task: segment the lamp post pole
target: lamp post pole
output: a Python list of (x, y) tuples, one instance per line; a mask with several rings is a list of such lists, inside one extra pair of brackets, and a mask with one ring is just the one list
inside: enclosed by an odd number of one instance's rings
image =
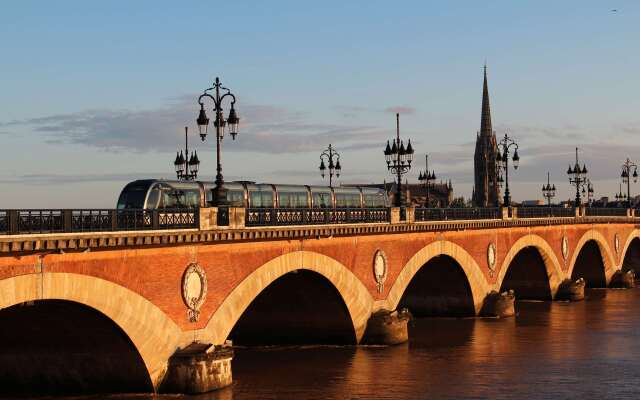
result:
[(621, 174), (622, 182), (627, 185), (627, 206), (630, 210), (631, 206), (630, 183), (632, 177), (635, 184), (638, 178), (637, 165), (631, 161), (628, 157), (623, 165), (622, 163), (621, 170), (622, 168)]
[(548, 207), (551, 207), (551, 200), (556, 194), (556, 189), (555, 184), (553, 185), (550, 184), (550, 174), (548, 171), (547, 175), (548, 179), (547, 180), (547, 184), (542, 187), (543, 196), (547, 199)]
[(174, 165), (176, 171), (177, 179), (186, 181), (191, 180), (196, 180), (200, 162), (195, 149), (190, 156), (188, 146), (188, 127), (185, 127), (185, 144), (184, 153), (181, 151), (177, 153)]
[(510, 207), (511, 201), (509, 186), (508, 169), (509, 152), (512, 147), (514, 148), (514, 153), (512, 158), (514, 170), (517, 170), (519, 165), (518, 144), (510, 137), (505, 133), (504, 137), (498, 144), (499, 147), (502, 147), (502, 155), (498, 150), (497, 159), (500, 169), (504, 170), (505, 174), (505, 191), (503, 201), (504, 206)]
[(585, 184), (582, 189), (582, 194), (587, 196), (586, 197), (587, 201), (587, 206), (591, 207), (592, 203), (592, 198), (594, 193), (594, 189), (590, 179), (586, 178), (585, 183)]
[(329, 143), (329, 147), (321, 153), (320, 157), (321, 163), (319, 168), (322, 178), (326, 177), (325, 176), (325, 172), (327, 168), (325, 165), (325, 160), (327, 161), (329, 172), (329, 187), (332, 188), (332, 179), (335, 174), (338, 179), (340, 177), (341, 169), (340, 159), (340, 155)]
[(623, 200), (625, 200), (626, 196), (622, 191), (622, 185), (620, 182), (619, 187), (619, 192), (615, 194), (615, 198), (618, 204), (618, 208), (620, 206)]
[[(227, 205), (227, 199), (222, 172), (221, 159), (221, 141), (224, 136), (225, 126), (229, 124), (229, 132), (234, 141), (238, 132), (239, 120), (234, 107), (236, 100), (235, 95), (227, 88), (223, 86), (217, 76), (215, 82), (212, 87), (205, 90), (203, 94), (199, 96), (198, 101), (200, 105), (200, 112), (197, 121), (202, 141), (204, 141), (206, 137), (209, 123), (209, 119), (206, 114), (203, 99), (208, 98), (213, 102), (213, 106), (212, 110), (215, 114), (215, 118), (214, 125), (216, 129), (216, 158), (217, 162), (215, 182), (216, 186), (213, 191), (213, 195), (214, 205), (219, 206)], [(223, 113), (222, 102), (227, 96), (231, 100), (229, 115), (225, 121)], [(220, 94), (220, 90), (227, 91), (223, 95)], [(214, 95), (207, 92), (215, 91)]]
[(436, 177), (434, 171), (429, 171), (428, 164), (428, 155), (425, 155), (425, 171), (420, 173), (418, 179), (421, 183), (423, 183), (426, 189), (426, 196), (425, 207), (430, 207), (430, 190), (431, 182), (435, 181)]
[(388, 170), (392, 173), (396, 175), (397, 181), (395, 204), (396, 207), (403, 207), (402, 194), (402, 176), (410, 170), (414, 152), (410, 140), (409, 140), (406, 149), (402, 140), (400, 140), (399, 127), (399, 112), (396, 116), (397, 127), (396, 132), (396, 137), (393, 141), (393, 146), (390, 146), (390, 142), (388, 140), (384, 152)]

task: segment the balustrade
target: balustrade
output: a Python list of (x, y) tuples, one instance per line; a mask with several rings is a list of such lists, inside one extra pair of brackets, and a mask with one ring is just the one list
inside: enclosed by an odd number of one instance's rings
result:
[(68, 233), (79, 232), (93, 232), (114, 231), (199, 228), (197, 209), (155, 209), (151, 210), (137, 209), (125, 209), (121, 210), (105, 209), (84, 209), (80, 210), (60, 209), (44, 209), (42, 210), (0, 210), (0, 234)]
[(560, 217), (574, 217), (576, 216), (574, 208), (560, 207), (522, 207), (517, 209), (517, 218), (537, 218)]
[(276, 226), (299, 225), (333, 224), (350, 223), (376, 223), (389, 222), (389, 208), (338, 208), (334, 209), (310, 208), (280, 208), (276, 209), (260, 208), (248, 208), (246, 211), (246, 217), (245, 222), (246, 226)]
[[(217, 218), (202, 218), (200, 209), (156, 209), (152, 210), (136, 209), (84, 209), (80, 210), (58, 209), (28, 210), (0, 210), (0, 234), (27, 234), (126, 231), (184, 229), (241, 229), (246, 227), (338, 224), (393, 223), (392, 208), (237, 208), (219, 207), (217, 211)], [(585, 207), (579, 216), (574, 208), (552, 207), (522, 207), (503, 214), (504, 208), (413, 208), (409, 222), (427, 222), (477, 220), (499, 220), (508, 219), (513, 221), (540, 218), (609, 217), (625, 217), (631, 215), (626, 208), (603, 208)], [(230, 214), (235, 222), (230, 224)], [(202, 211), (217, 209), (202, 208)], [(404, 223), (400, 220), (395, 223)]]
[(502, 219), (501, 208), (415, 208), (415, 221), (436, 221), (459, 220), (497, 219)]
[(627, 208), (609, 208), (589, 207), (585, 207), (585, 216), (620, 216), (624, 217), (628, 215), (628, 211)]

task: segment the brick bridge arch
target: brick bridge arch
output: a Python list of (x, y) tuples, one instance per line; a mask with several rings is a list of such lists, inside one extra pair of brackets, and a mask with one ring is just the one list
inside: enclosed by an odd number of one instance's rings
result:
[(539, 253), (542, 258), (547, 274), (549, 286), (551, 294), (551, 298), (554, 298), (559, 285), (564, 278), (560, 262), (557, 258), (555, 253), (547, 241), (538, 235), (533, 234), (529, 234), (517, 240), (511, 247), (505, 256), (500, 268), (498, 274), (495, 284), (495, 291), (501, 288), (511, 263), (521, 250), (528, 247), (534, 247)]
[(151, 302), (140, 295), (122, 286), (106, 280), (90, 276), (71, 273), (46, 273), (22, 275), (0, 280), (0, 309), (31, 301), (48, 300), (65, 300), (85, 305), (103, 314), (121, 328), (130, 339), (143, 360), (153, 386), (156, 390), (165, 373), (168, 359), (182, 343), (182, 331), (167, 315)]
[(342, 298), (350, 314), (357, 342), (362, 339), (373, 304), (373, 298), (362, 282), (344, 265), (332, 258), (319, 253), (307, 251), (295, 251), (277, 257), (267, 262), (255, 270), (236, 286), (214, 313), (208, 322), (202, 333), (205, 339), (215, 344), (224, 343), (236, 323), (255, 298), (275, 280), (292, 271), (304, 269), (313, 271), (321, 275), (331, 282)]
[(624, 244), (621, 248), (620, 257), (620, 267), (622, 267), (622, 263), (624, 263), (624, 261), (627, 255), (627, 253), (631, 244), (634, 239), (639, 238), (640, 238), (640, 229), (634, 229), (628, 236)]
[(609, 283), (614, 272), (620, 268), (616, 263), (609, 242), (602, 233), (595, 229), (591, 229), (582, 235), (574, 248), (569, 265), (569, 269), (566, 274), (569, 278), (572, 276), (578, 256), (586, 243), (592, 240), (595, 241), (600, 251), (605, 271), (604, 272), (607, 285)]
[(486, 294), (490, 291), (490, 287), (487, 283), (484, 274), (472, 256), (462, 247), (452, 242), (444, 240), (439, 240), (424, 247), (414, 254), (402, 269), (392, 286), (387, 297), (386, 304), (386, 308), (393, 310), (397, 307), (405, 291), (418, 271), (426, 264), (435, 257), (445, 255), (454, 259), (464, 272), (470, 287), (476, 314), (479, 312)]

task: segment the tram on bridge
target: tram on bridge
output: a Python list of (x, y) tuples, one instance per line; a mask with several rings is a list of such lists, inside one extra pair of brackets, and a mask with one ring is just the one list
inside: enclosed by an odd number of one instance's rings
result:
[[(384, 189), (378, 188), (356, 186), (350, 187), (336, 187), (259, 183), (247, 181), (236, 181), (225, 184), (227, 205), (234, 207), (257, 208), (381, 208), (389, 206), (389, 198)], [(119, 197), (117, 204), (117, 209), (167, 209), (205, 207), (213, 201), (214, 182), (165, 180), (149, 179), (130, 182), (124, 187)]]

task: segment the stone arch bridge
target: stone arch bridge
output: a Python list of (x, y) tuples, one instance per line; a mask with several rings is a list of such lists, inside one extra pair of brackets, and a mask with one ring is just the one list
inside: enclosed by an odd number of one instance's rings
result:
[[(635, 268), (640, 258), (640, 221), (631, 215), (615, 217), (515, 218), (506, 215), (501, 219), (264, 227), (218, 227), (200, 222), (200, 228), (171, 230), (33, 234), (0, 236), (0, 339), (0, 368), (5, 373), (10, 362), (13, 382), (27, 382), (39, 373), (48, 374), (52, 387), (64, 380), (64, 362), (95, 365), (96, 376), (84, 378), (88, 382), (99, 381), (107, 371), (120, 370), (119, 382), (125, 390), (157, 391), (168, 379), (172, 357), (195, 341), (216, 346), (230, 339), (241, 344), (272, 342), (358, 343), (363, 339), (369, 318), (377, 310), (394, 310), (404, 305), (418, 315), (478, 315), (489, 292), (514, 288), (517, 298), (555, 299), (562, 281), (584, 277), (588, 286), (606, 287), (617, 270)], [(230, 363), (217, 363), (217, 375), (230, 374)], [(81, 358), (63, 361), (49, 341), (68, 356)], [(33, 372), (34, 364), (48, 371)], [(23, 346), (16, 351), (15, 342)]]

